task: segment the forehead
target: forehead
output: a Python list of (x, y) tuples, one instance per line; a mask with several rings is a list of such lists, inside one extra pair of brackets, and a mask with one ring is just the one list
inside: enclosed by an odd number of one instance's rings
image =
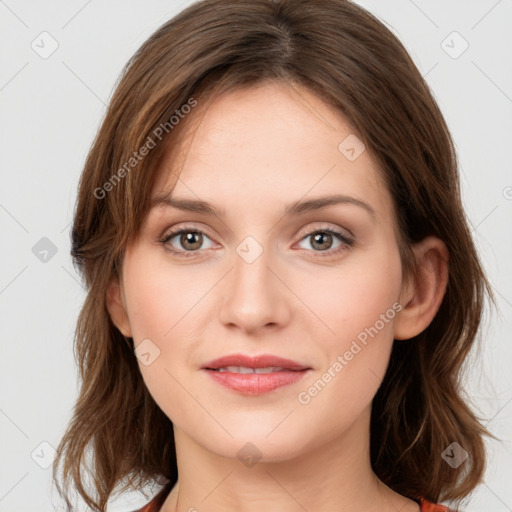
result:
[(373, 159), (342, 114), (305, 88), (294, 85), (268, 82), (249, 88), (239, 89), (216, 96), (206, 105), (199, 103), (194, 112), (194, 118), (177, 145), (169, 149), (162, 163), (159, 177), (153, 189), (153, 197), (162, 197), (174, 187), (172, 196), (210, 201), (220, 205), (232, 205), (239, 210), (269, 198), (275, 199), (276, 203), (290, 203), (304, 197), (336, 193), (356, 196), (373, 204), (376, 210), (389, 208), (391, 199)]

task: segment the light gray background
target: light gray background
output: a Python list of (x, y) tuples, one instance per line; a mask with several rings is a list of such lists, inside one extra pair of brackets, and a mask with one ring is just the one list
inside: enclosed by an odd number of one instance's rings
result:
[[(0, 268), (1, 387), (0, 402), (1, 445), (0, 512), (17, 512), (62, 510), (55, 491), (51, 490), (49, 464), (70, 415), (78, 390), (76, 367), (72, 351), (73, 330), (84, 293), (71, 264), (69, 232), (79, 175), (86, 155), (104, 113), (115, 82), (125, 62), (152, 32), (190, 2), (162, 1), (28, 1), (0, 0), (0, 99), (2, 118), (0, 129), (0, 215), (2, 258)], [(477, 244), (498, 300), (500, 314), (489, 317), (483, 329), (483, 352), (469, 363), (468, 391), (489, 429), (503, 441), (489, 443), (489, 466), (484, 483), (477, 489), (467, 512), (512, 512), (512, 418), (511, 340), (512, 318), (512, 227), (512, 0), (430, 0), (360, 0), (360, 4), (378, 16), (399, 36), (432, 88), (454, 137), (459, 154), (464, 200)], [(130, 511), (148, 501), (140, 492), (113, 503), (110, 511)], [(31, 249), (45, 236), (56, 246), (56, 254), (49, 253), (43, 263)], [(57, 50), (44, 60), (39, 53), (50, 50), (53, 38), (58, 44)], [(460, 56), (466, 40), (469, 46)], [(52, 36), (39, 36), (45, 30)]]

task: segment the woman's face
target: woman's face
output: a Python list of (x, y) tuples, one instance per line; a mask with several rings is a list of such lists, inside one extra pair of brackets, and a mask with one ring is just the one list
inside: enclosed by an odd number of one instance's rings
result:
[[(207, 450), (226, 457), (237, 457), (242, 446), (264, 460), (286, 460), (341, 437), (349, 430), (368, 421), (371, 402), (386, 371), (393, 340), (394, 325), (401, 307), (402, 275), (391, 196), (367, 151), (342, 116), (306, 89), (268, 83), (254, 88), (227, 93), (216, 98), (204, 112), (204, 118), (172, 158), (169, 152), (153, 192), (154, 199), (165, 196), (178, 173), (179, 178), (172, 193), (173, 200), (209, 204), (217, 213), (207, 212), (207, 208), (181, 209), (161, 201), (150, 210), (139, 236), (125, 253), (121, 289), (142, 376), (153, 398), (179, 431)], [(231, 367), (229, 372), (204, 369), (211, 360), (236, 353), (252, 357), (268, 355), (289, 359), (308, 369), (277, 371), (279, 376), (238, 374), (242, 370)], [(170, 231), (186, 230), (161, 243)], [(341, 201), (321, 204), (337, 195)]]

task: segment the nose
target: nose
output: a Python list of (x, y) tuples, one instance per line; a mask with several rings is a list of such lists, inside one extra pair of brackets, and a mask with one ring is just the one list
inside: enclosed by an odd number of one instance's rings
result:
[(223, 296), (221, 300), (220, 319), (223, 324), (232, 329), (237, 328), (247, 334), (253, 334), (260, 330), (277, 329), (287, 324), (292, 316), (292, 302), (293, 295), (287, 287), (285, 277), (268, 255), (268, 251), (264, 250), (255, 261), (249, 262), (237, 253), (234, 254), (232, 270), (225, 279), (221, 292)]

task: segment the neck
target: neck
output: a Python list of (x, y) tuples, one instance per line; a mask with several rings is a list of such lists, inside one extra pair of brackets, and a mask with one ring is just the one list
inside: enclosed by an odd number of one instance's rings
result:
[(227, 512), (296, 512), (306, 510), (324, 510), (350, 512), (364, 510), (368, 512), (416, 512), (420, 509), (416, 503), (395, 493), (378, 480), (371, 467), (369, 449), (369, 425), (370, 409), (339, 437), (324, 444), (320, 441), (317, 445), (300, 447), (296, 455), (285, 460), (267, 462), (263, 458), (254, 465), (245, 465), (239, 460), (220, 456), (202, 447), (176, 426), (174, 430), (179, 480), (167, 498), (161, 512), (212, 512), (221, 510)]

